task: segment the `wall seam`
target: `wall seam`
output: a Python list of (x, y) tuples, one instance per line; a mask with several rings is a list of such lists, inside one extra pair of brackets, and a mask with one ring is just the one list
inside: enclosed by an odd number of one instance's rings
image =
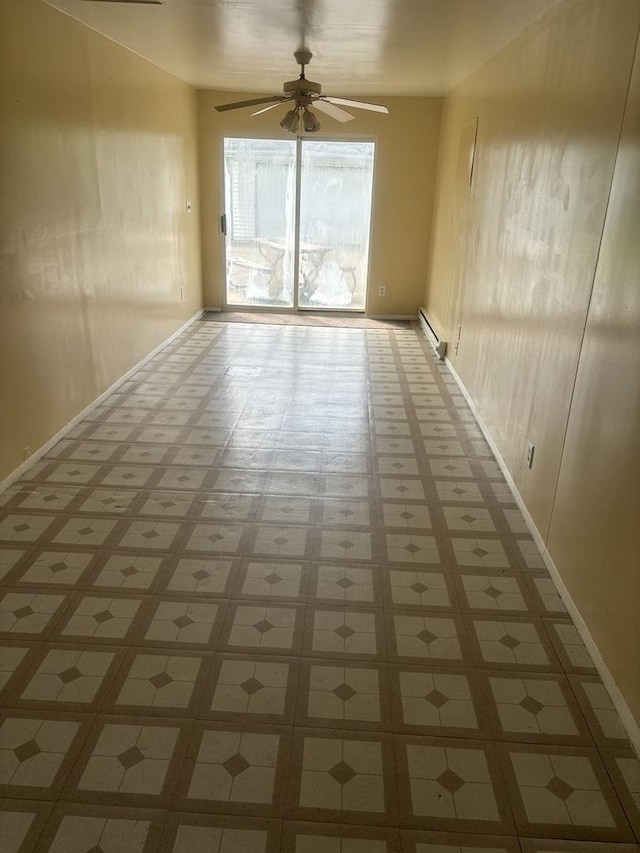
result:
[(568, 413), (564, 429), (557, 476), (553, 493), (550, 512), (543, 539), (545, 546), (548, 546), (554, 514), (562, 469), (574, 398), (580, 366), (585, 335), (590, 316), (595, 285), (609, 209), (616, 168), (618, 161), (621, 140), (629, 103), (629, 96), (633, 72), (640, 42), (640, 24), (637, 28), (635, 49), (631, 59), (624, 106), (620, 122), (616, 145), (616, 150), (607, 197), (602, 225), (590, 288), (589, 297), (580, 342), (569, 400)]

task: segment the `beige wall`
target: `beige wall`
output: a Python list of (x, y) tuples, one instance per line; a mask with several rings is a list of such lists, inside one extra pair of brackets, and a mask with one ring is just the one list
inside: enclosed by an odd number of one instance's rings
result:
[[(4, 0), (0, 7), (0, 97), (4, 123), (0, 153), (2, 180), (0, 195), (1, 246), (0, 261), (0, 480), (138, 361), (201, 307), (195, 92), (172, 77), (37, 0)], [(193, 201), (194, 214), (185, 214), (185, 199)]]
[[(637, 196), (632, 201), (631, 184), (638, 191), (637, 115), (630, 116), (616, 173), (600, 265), (596, 268), (640, 20), (640, 3), (634, 0), (566, 0), (455, 90), (444, 104), (435, 220), (426, 296), (427, 307), (444, 336), (454, 342), (458, 323), (462, 328), (458, 355), (450, 345), (450, 358), (496, 442), (555, 563), (637, 720), (640, 716), (640, 668), (628, 655), (637, 646), (639, 540), (631, 532), (638, 522), (638, 312)], [(479, 117), (473, 185), (465, 181), (468, 139), (463, 122)], [(536, 445), (533, 469), (524, 464), (527, 440)], [(637, 111), (637, 87), (629, 104)]]
[[(323, 138), (350, 136), (373, 139), (377, 142), (369, 277), (370, 289), (367, 312), (371, 315), (414, 315), (422, 301), (431, 221), (438, 148), (441, 98), (383, 98), (390, 110), (389, 116), (354, 110), (358, 118), (342, 126), (329, 118), (321, 116)], [(213, 106), (252, 97), (246, 93), (199, 91), (199, 107), (204, 305), (216, 309), (222, 305), (223, 269), (221, 259), (222, 243), (219, 234), (219, 216), (222, 211), (221, 164), (222, 141), (225, 135), (270, 136), (291, 139), (291, 135), (281, 131), (278, 124), (285, 108), (250, 118), (251, 109), (217, 113)], [(386, 285), (386, 297), (377, 297), (378, 285)]]
[(578, 606), (619, 684), (626, 686), (627, 700), (640, 719), (640, 621), (637, 616), (640, 605), (640, 242), (638, 238), (640, 226), (640, 51), (637, 55), (613, 182), (579, 365), (551, 525), (549, 547)]

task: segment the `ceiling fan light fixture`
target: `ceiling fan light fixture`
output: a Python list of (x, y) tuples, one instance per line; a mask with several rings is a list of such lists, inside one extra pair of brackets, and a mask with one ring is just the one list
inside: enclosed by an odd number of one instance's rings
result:
[(304, 130), (308, 133), (314, 133), (319, 131), (321, 127), (320, 123), (315, 114), (305, 108), (302, 117)]
[(294, 134), (297, 132), (300, 120), (297, 110), (289, 110), (279, 124), (283, 130), (284, 130)]

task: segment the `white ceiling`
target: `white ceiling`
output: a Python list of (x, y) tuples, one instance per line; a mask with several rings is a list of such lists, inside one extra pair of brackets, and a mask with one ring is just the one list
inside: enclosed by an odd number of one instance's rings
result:
[(244, 92), (279, 93), (284, 80), (298, 76), (292, 53), (298, 46), (307, 45), (315, 54), (307, 76), (322, 83), (324, 93), (371, 95), (444, 95), (520, 33), (558, 0), (162, 0), (162, 5), (91, 0), (45, 0), (56, 7), (196, 87)]

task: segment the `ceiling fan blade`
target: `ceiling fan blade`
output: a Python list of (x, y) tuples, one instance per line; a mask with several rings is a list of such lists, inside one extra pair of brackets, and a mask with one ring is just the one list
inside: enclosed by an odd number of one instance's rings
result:
[(327, 101), (333, 104), (368, 110), (388, 114), (389, 112), (388, 108), (382, 105), (335, 97), (323, 96), (323, 100)]
[(278, 102), (270, 105), (250, 114), (250, 117), (256, 116), (269, 111), (277, 107), (282, 103), (291, 100), (290, 98), (283, 98)]
[(319, 110), (334, 119), (340, 122), (347, 122), (354, 119), (355, 117), (341, 108), (334, 105), (321, 99), (312, 102), (312, 107)]
[(92, 2), (115, 3), (133, 4), (148, 5), (162, 5), (162, 0), (85, 0), (85, 2)]
[(215, 106), (216, 111), (224, 111), (247, 107), (259, 104), (270, 103), (279, 103), (288, 99), (282, 96), (274, 96), (276, 95), (253, 99)]

